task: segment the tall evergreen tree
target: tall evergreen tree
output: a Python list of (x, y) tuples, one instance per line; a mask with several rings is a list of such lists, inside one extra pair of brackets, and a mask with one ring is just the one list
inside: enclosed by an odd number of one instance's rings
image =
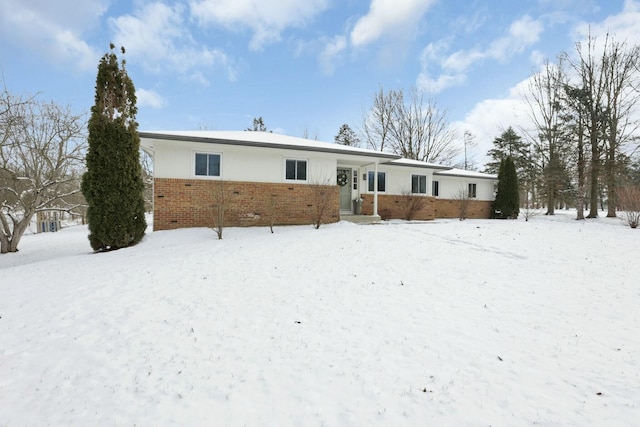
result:
[(507, 156), (511, 157), (515, 164), (517, 169), (522, 172), (530, 166), (529, 151), (528, 145), (522, 141), (522, 137), (510, 126), (498, 137), (493, 140), (494, 148), (490, 149), (487, 154), (492, 160), (485, 165), (485, 172), (490, 173), (498, 173), (500, 164)]
[(262, 117), (261, 115), (259, 118), (254, 118), (253, 121), (252, 127), (244, 129), (247, 131), (254, 131), (267, 132), (268, 130), (266, 126)]
[(87, 172), (83, 175), (82, 190), (88, 205), (87, 215), (89, 230), (89, 240), (92, 248), (96, 251), (112, 250), (127, 247), (138, 243), (144, 235), (146, 227), (143, 192), (144, 188), (139, 150), (140, 142), (135, 117), (137, 113), (135, 87), (125, 68), (125, 60), (119, 61), (110, 44), (111, 52), (104, 55), (99, 62), (96, 83), (95, 105), (91, 109), (89, 125), (88, 149), (86, 157)]
[(360, 140), (356, 134), (348, 124), (343, 124), (340, 128), (338, 134), (334, 138), (335, 143), (343, 145), (350, 146), (358, 147), (360, 143)]
[(531, 150), (529, 145), (522, 138), (512, 127), (508, 127), (501, 135), (495, 138), (493, 142), (494, 147), (486, 153), (492, 160), (485, 165), (485, 173), (499, 174), (499, 167), (502, 161), (507, 157), (511, 157), (516, 169), (517, 174), (521, 181), (522, 198), (528, 203), (529, 200), (535, 204), (537, 199), (538, 189), (540, 184), (539, 173), (537, 166), (536, 153)]
[(500, 163), (498, 178), (498, 187), (495, 202), (495, 210), (501, 212), (501, 216), (507, 218), (517, 218), (519, 211), (519, 196), (518, 179), (515, 165), (511, 157), (507, 156)]

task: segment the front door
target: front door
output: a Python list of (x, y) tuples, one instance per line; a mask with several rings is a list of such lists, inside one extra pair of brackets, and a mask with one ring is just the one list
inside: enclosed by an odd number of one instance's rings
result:
[(351, 169), (339, 168), (337, 171), (337, 180), (340, 187), (340, 211), (351, 211), (352, 209), (351, 202), (352, 204), (351, 191)]

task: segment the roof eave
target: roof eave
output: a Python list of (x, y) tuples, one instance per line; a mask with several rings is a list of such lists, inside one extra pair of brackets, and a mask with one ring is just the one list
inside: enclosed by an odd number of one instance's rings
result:
[(476, 175), (462, 174), (446, 173), (444, 174), (440, 172), (434, 172), (434, 175), (442, 176), (455, 177), (470, 178), (487, 179), (496, 180), (499, 178), (492, 176), (484, 176)]
[(256, 147), (305, 151), (320, 152), (345, 155), (371, 157), (382, 159), (397, 159), (402, 157), (394, 154), (382, 152), (353, 151), (349, 150), (297, 145), (265, 142), (259, 142), (206, 137), (182, 135), (176, 135), (162, 134), (150, 132), (139, 132), (140, 138), (163, 140), (168, 140), (205, 143), (213, 143), (225, 145)]
[(415, 164), (403, 163), (391, 161), (390, 161), (385, 164), (396, 166), (407, 167), (421, 168), (430, 169), (444, 170), (448, 170), (452, 169), (452, 168), (448, 166), (431, 164), (426, 163), (422, 164)]

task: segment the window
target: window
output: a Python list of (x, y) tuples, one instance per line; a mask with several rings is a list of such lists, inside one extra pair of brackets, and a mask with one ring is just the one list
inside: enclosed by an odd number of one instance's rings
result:
[[(378, 172), (378, 186), (377, 191), (380, 192), (385, 192), (386, 187), (385, 178), (386, 175), (385, 172)], [(374, 172), (369, 170), (368, 175), (368, 191), (373, 193), (374, 189)]]
[(220, 154), (195, 153), (195, 176), (201, 176), (220, 177), (221, 158)]
[(439, 196), (439, 181), (433, 181), (432, 184), (432, 196), (437, 197)]
[(353, 185), (353, 190), (357, 190), (358, 188), (358, 171), (354, 169), (353, 172), (353, 181), (352, 179)]
[(471, 198), (476, 198), (477, 196), (477, 187), (475, 183), (469, 183), (468, 186), (468, 197)]
[(302, 160), (286, 159), (285, 164), (285, 180), (290, 180), (307, 181), (307, 160)]
[(426, 184), (427, 180), (425, 175), (412, 175), (411, 180), (411, 192), (413, 193), (422, 194), (426, 194)]

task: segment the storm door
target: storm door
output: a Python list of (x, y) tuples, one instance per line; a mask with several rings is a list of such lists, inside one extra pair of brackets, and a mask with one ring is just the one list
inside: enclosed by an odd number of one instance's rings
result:
[(337, 182), (340, 187), (340, 211), (352, 211), (351, 182), (351, 169), (339, 168), (337, 171)]

